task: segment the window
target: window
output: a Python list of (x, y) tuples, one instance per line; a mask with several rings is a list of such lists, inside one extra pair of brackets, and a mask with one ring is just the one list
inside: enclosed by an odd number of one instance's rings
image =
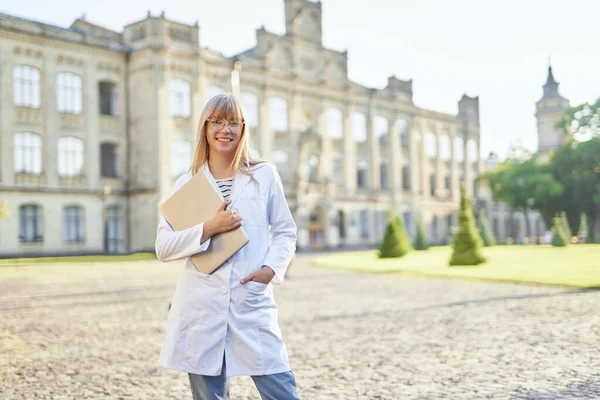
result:
[(403, 119), (397, 119), (395, 122), (397, 127), (398, 133), (400, 139), (400, 143), (402, 147), (408, 147), (409, 145), (409, 140), (407, 126), (407, 121)]
[(171, 156), (172, 176), (177, 178), (188, 171), (191, 165), (192, 161), (192, 144), (185, 140), (174, 140), (171, 145)]
[(387, 119), (380, 115), (375, 115), (373, 119), (373, 127), (375, 138), (377, 138), (381, 144), (388, 143), (388, 134), (389, 128)]
[(430, 175), (430, 192), (431, 196), (435, 196), (436, 186), (436, 178), (435, 174), (431, 174), (433, 175)]
[(363, 113), (357, 112), (353, 112), (351, 117), (352, 127), (352, 136), (354, 141), (359, 143), (363, 143), (367, 141), (366, 117)]
[(410, 167), (406, 166), (405, 165), (402, 169), (402, 179), (403, 189), (410, 189)]
[(122, 209), (118, 206), (111, 206), (106, 209), (107, 214), (106, 239), (106, 251), (109, 253), (120, 253), (124, 252), (124, 244), (122, 222)]
[(432, 236), (433, 241), (437, 243), (439, 239), (439, 224), (440, 226), (439, 218), (438, 216), (434, 216), (432, 220), (431, 226), (431, 230)]
[(240, 101), (242, 105), (244, 114), (245, 120), (248, 125), (253, 128), (258, 126), (259, 122), (259, 117), (258, 98), (255, 94), (248, 92), (240, 92)]
[(275, 150), (272, 154), (273, 161), (279, 174), (283, 183), (288, 182), (289, 178), (289, 172), (288, 155), (285, 151)]
[(118, 168), (118, 149), (116, 144), (110, 143), (102, 143), (101, 146), (101, 176), (106, 177), (118, 177), (119, 173)]
[(384, 235), (387, 227), (388, 221), (388, 213), (384, 211), (379, 211), (378, 214), (378, 220), (379, 224), (378, 225), (379, 229), (378, 236), (379, 238), (383, 238)]
[(433, 158), (437, 157), (437, 142), (435, 134), (431, 132), (426, 132), (424, 137), (425, 155), (429, 158)]
[(467, 140), (467, 148), (468, 160), (471, 162), (477, 162), (479, 157), (478, 156), (478, 151), (477, 142), (473, 139), (471, 138)]
[(454, 158), (456, 162), (463, 162), (464, 160), (464, 141), (462, 137), (455, 137), (454, 140)]
[(389, 189), (388, 182), (388, 167), (387, 162), (382, 162), (380, 165), (380, 181), (381, 189), (385, 190)]
[(368, 222), (369, 224), (368, 217), (368, 211), (364, 210), (360, 211), (360, 232), (361, 238), (365, 239), (369, 237), (369, 231)]
[(208, 85), (205, 91), (205, 105), (209, 101), (214, 97), (221, 94), (226, 94), (226, 91), (220, 87), (215, 85)]
[(59, 73), (57, 76), (57, 108), (59, 112), (76, 114), (80, 114), (82, 110), (82, 84), (81, 77), (73, 73), (67, 72), (65, 73)]
[(333, 182), (336, 186), (340, 186), (340, 187), (344, 186), (344, 161), (342, 158), (338, 158), (333, 161)]
[(99, 82), (100, 112), (101, 115), (118, 116), (119, 114), (118, 93), (118, 89), (116, 85), (111, 82), (104, 82)]
[(327, 136), (333, 139), (343, 139), (343, 114), (341, 110), (337, 108), (332, 107), (327, 109), (326, 117), (327, 119)]
[(171, 79), (169, 86), (170, 92), (170, 100), (171, 116), (177, 117), (188, 118), (190, 115), (191, 106), (190, 97), (190, 85), (187, 81), (180, 79)]
[(37, 205), (22, 205), (19, 210), (20, 225), (19, 230), (19, 238), (21, 243), (43, 242), (43, 215), (42, 208)]
[(343, 210), (338, 210), (337, 223), (338, 221), (338, 228), (339, 238), (341, 239), (345, 239), (346, 237), (346, 229), (345, 214)]
[(41, 174), (42, 170), (41, 136), (30, 132), (15, 133), (14, 140), (14, 168), (16, 173), (37, 174)]
[(316, 183), (317, 181), (317, 173), (319, 161), (317, 156), (315, 155), (311, 155), (308, 160), (308, 170), (309, 172), (308, 177), (308, 181), (312, 183)]
[(444, 184), (445, 189), (449, 190), (451, 189), (450, 186), (450, 176), (448, 175), (447, 174), (444, 178), (445, 186)]
[(358, 188), (366, 188), (367, 186), (367, 178), (368, 166), (368, 162), (364, 161), (360, 161), (358, 164), (357, 169), (357, 184)]
[(58, 174), (61, 176), (79, 176), (83, 175), (84, 153), (83, 144), (83, 140), (75, 137), (61, 137), (58, 141)]
[(27, 65), (16, 65), (13, 70), (13, 99), (14, 105), (23, 107), (40, 108), (40, 73), (38, 69)]
[(63, 240), (70, 243), (75, 242), (83, 242), (85, 237), (85, 226), (84, 209), (79, 206), (66, 206), (63, 210)]
[(270, 125), (272, 130), (277, 131), (283, 132), (288, 130), (288, 119), (287, 104), (286, 100), (278, 97), (273, 97), (275, 98), (270, 98), (269, 103)]
[(404, 212), (403, 215), (406, 231), (410, 237), (411, 235), (412, 237), (412, 228), (411, 223), (412, 225), (411, 217), (411, 213), (407, 211), (408, 212)]
[(441, 160), (446, 161), (450, 161), (451, 159), (451, 146), (450, 137), (446, 134), (442, 134), (440, 137), (440, 156)]

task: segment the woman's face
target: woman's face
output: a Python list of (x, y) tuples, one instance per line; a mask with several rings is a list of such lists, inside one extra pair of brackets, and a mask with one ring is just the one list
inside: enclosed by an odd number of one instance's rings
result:
[(210, 150), (226, 156), (233, 156), (241, 139), (243, 124), (241, 120), (237, 118), (227, 118), (211, 116), (207, 122), (207, 139)]

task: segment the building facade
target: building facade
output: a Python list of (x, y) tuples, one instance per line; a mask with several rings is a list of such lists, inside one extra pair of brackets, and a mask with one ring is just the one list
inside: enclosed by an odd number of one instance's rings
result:
[(412, 82), (389, 77), (386, 88), (369, 88), (348, 80), (348, 53), (322, 47), (322, 3), (305, 0), (285, 0), (286, 34), (278, 35), (261, 28), (256, 31), (256, 46), (232, 57), (199, 46), (200, 26), (174, 22), (161, 15), (150, 15), (115, 32), (78, 19), (67, 29), (0, 14), (0, 180), (0, 200), (6, 200), (10, 217), (0, 223), (0, 256), (153, 251), (160, 202), (169, 196), (176, 178), (189, 169), (200, 113), (207, 100), (218, 93), (233, 92), (242, 101), (250, 128), (252, 155), (274, 163), (282, 177), (288, 201), (298, 226), (298, 249), (372, 246), (380, 242), (387, 222), (386, 212), (391, 208), (402, 215), (412, 235), (418, 219), (423, 219), (431, 243), (446, 243), (455, 220), (461, 181), (470, 195), (476, 195), (475, 178), (484, 166), (479, 156), (480, 131), (478, 98), (464, 95), (458, 103), (458, 114), (447, 114), (424, 109), (413, 103)]

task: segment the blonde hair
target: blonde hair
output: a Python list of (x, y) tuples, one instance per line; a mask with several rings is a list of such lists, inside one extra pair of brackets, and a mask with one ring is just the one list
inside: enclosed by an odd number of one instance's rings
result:
[[(209, 100), (202, 111), (198, 127), (198, 132), (192, 165), (190, 169), (192, 175), (196, 174), (200, 170), (201, 166), (208, 162), (209, 158), (209, 148), (207, 136), (208, 124), (207, 119), (211, 117), (229, 120), (234, 120), (245, 121), (241, 105), (237, 99), (231, 94), (220, 94)], [(231, 171), (238, 171), (250, 176), (253, 181), (257, 183), (251, 172), (252, 167), (265, 162), (260, 160), (251, 160), (249, 151), (250, 130), (248, 124), (244, 122), (240, 135), (240, 140), (231, 163), (229, 167)]]

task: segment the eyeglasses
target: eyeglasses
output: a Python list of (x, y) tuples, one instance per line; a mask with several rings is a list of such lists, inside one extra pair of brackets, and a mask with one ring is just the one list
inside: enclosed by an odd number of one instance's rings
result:
[(207, 119), (208, 122), (210, 122), (212, 130), (215, 132), (221, 132), (227, 124), (228, 125), (232, 133), (240, 134), (244, 121), (238, 122), (240, 121), (227, 121), (220, 119)]

